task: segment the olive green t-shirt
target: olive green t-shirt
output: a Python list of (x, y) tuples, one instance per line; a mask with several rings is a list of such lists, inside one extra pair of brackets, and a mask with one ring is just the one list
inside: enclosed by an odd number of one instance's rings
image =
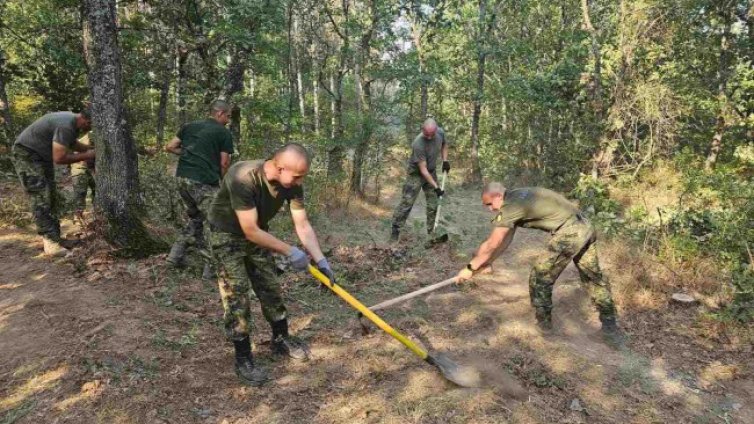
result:
[(419, 170), (418, 164), (422, 161), (426, 161), (428, 171), (431, 173), (435, 171), (438, 159), (441, 155), (442, 146), (446, 143), (445, 133), (443, 129), (438, 127), (433, 139), (426, 139), (421, 132), (413, 141), (411, 147), (412, 152), (408, 164), (408, 173), (411, 175), (419, 175)]
[(56, 142), (68, 148), (72, 148), (75, 144), (77, 135), (76, 120), (76, 114), (72, 112), (52, 112), (43, 116), (24, 129), (16, 139), (15, 143), (35, 152), (46, 162), (52, 163), (52, 143)]
[(257, 209), (258, 219), (258, 225), (262, 230), (267, 230), (269, 221), (275, 216), (285, 202), (289, 202), (291, 209), (304, 209), (304, 195), (302, 186), (297, 186), (287, 189), (274, 182), (268, 181), (263, 170), (264, 160), (256, 160), (252, 161), (241, 161), (231, 166), (220, 184), (220, 188), (210, 207), (209, 214), (209, 221), (216, 230), (238, 235), (244, 235), (235, 211)]
[(176, 176), (190, 179), (201, 183), (213, 185), (217, 184), (221, 178), (220, 163), (220, 152), (233, 154), (232, 133), (224, 126), (211, 118), (188, 123), (181, 128), (177, 135), (181, 142), (181, 153), (176, 172)]
[(506, 227), (511, 228), (516, 227), (533, 228), (551, 232), (556, 230), (579, 212), (578, 208), (560, 194), (545, 188), (527, 187), (527, 188), (505, 190), (503, 206), (497, 215), (493, 220), (493, 224), (498, 227)]

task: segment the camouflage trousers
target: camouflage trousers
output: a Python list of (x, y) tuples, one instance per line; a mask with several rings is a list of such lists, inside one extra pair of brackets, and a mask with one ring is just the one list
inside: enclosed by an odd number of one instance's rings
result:
[[(427, 231), (431, 232), (433, 227), (438, 208), (438, 197), (433, 187), (420, 175), (415, 175), (409, 174), (403, 187), (401, 200), (394, 213), (392, 225), (394, 229), (401, 229), (409, 215), (415, 201), (420, 191), (424, 191), (426, 202)], [(431, 175), (437, 180), (436, 172), (432, 170)]]
[(29, 197), (31, 205), (31, 210), (37, 229), (38, 234), (56, 241), (61, 239), (59, 215), (64, 202), (56, 188), (54, 167), (51, 163), (47, 163), (43, 160), (37, 154), (14, 144), (11, 154), (11, 158), (17, 174), (25, 191)]
[(224, 311), (224, 326), (227, 337), (238, 342), (251, 334), (252, 320), (250, 308), (250, 298), (252, 294), (259, 300), (264, 317), (270, 323), (288, 318), (283, 300), (281, 287), (277, 279), (275, 265), (271, 251), (259, 247), (248, 241), (243, 236), (209, 230), (209, 250), (213, 267), (218, 271), (218, 284)]
[(547, 246), (547, 253), (533, 267), (530, 274), (529, 285), (531, 302), (537, 313), (549, 318), (552, 310), (552, 294), (554, 282), (570, 262), (573, 261), (579, 273), (581, 281), (587, 290), (600, 315), (600, 319), (615, 318), (616, 312), (611, 293), (609, 282), (603, 275), (599, 265), (597, 252), (595, 231), (591, 224), (585, 220), (574, 217), (554, 233)]
[(93, 173), (84, 162), (71, 164), (71, 172), (73, 183), (73, 194), (70, 202), (75, 211), (80, 212), (84, 210), (86, 205), (86, 197), (89, 190), (91, 190), (93, 201), (95, 194), (95, 182)]
[(198, 249), (202, 249), (206, 247), (204, 232), (204, 223), (206, 220), (211, 203), (219, 187), (200, 183), (190, 179), (178, 177), (178, 188), (180, 197), (186, 211), (188, 218), (188, 222), (175, 242), (180, 244), (184, 247), (193, 246)]

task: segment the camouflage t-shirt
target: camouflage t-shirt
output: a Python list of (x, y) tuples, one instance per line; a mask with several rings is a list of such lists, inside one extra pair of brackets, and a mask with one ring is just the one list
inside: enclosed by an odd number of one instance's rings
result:
[(37, 120), (22, 131), (15, 141), (15, 144), (23, 146), (35, 152), (47, 163), (52, 163), (52, 143), (55, 142), (64, 146), (70, 149), (75, 144), (77, 135), (76, 120), (76, 114), (72, 112), (53, 112), (45, 115)]
[(579, 212), (578, 208), (560, 194), (545, 188), (529, 187), (509, 190), (505, 190), (503, 206), (497, 215), (493, 220), (493, 224), (498, 227), (506, 227), (511, 228), (516, 227), (533, 228), (551, 232), (556, 230)]
[(431, 174), (436, 168), (437, 162), (441, 155), (442, 146), (447, 143), (444, 130), (438, 126), (436, 133), (432, 139), (426, 139), (421, 132), (413, 141), (411, 147), (412, 152), (408, 164), (408, 172), (411, 176), (420, 174), (418, 164), (422, 161), (426, 161), (428, 170)]
[(220, 231), (243, 236), (243, 232), (235, 211), (257, 209), (258, 219), (258, 225), (262, 230), (267, 230), (269, 221), (275, 216), (286, 201), (290, 204), (291, 209), (304, 209), (304, 195), (302, 186), (297, 186), (287, 189), (274, 182), (268, 181), (263, 170), (264, 160), (256, 160), (254, 161), (241, 161), (231, 166), (220, 184), (220, 188), (210, 207), (208, 219), (214, 229)]

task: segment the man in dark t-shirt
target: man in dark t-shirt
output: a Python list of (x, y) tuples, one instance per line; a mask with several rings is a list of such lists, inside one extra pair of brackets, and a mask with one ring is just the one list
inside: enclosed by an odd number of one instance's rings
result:
[(309, 350), (305, 343), (289, 334), (287, 312), (277, 278), (275, 264), (272, 257), (273, 252), (287, 256), (294, 270), (301, 271), (308, 269), (309, 258), (302, 250), (282, 241), (268, 232), (270, 221), (287, 202), (289, 207), (296, 233), (303, 246), (316, 262), (319, 270), (335, 283), (334, 274), (320, 247), (315, 233), (308, 219), (304, 206), (303, 179), (309, 170), (310, 160), (307, 152), (300, 144), (290, 143), (277, 150), (270, 160), (244, 161), (236, 163), (228, 170), (210, 207), (208, 220), (210, 228), (209, 245), (213, 265), (218, 271), (218, 283), (224, 311), (224, 325), (226, 334), (235, 346), (236, 373), (245, 384), (256, 386), (263, 384), (268, 378), (266, 371), (254, 364), (250, 342), (251, 320), (249, 289), (253, 290), (261, 305), (263, 315), (272, 328), (272, 347), (275, 352), (305, 361), (309, 356)]
[(20, 180), (30, 200), (32, 212), (38, 233), (42, 236), (45, 255), (64, 256), (76, 243), (72, 240), (62, 239), (59, 216), (62, 200), (57, 192), (53, 165), (70, 164), (94, 159), (95, 153), (92, 146), (86, 146), (76, 141), (78, 136), (90, 130), (91, 124), (91, 113), (87, 108), (79, 113), (67, 112), (55, 112), (46, 114), (27, 127), (16, 139), (11, 152), (11, 159)]
[(610, 342), (620, 344), (622, 337), (616, 323), (616, 311), (611, 294), (609, 282), (603, 275), (599, 265), (596, 247), (596, 236), (594, 228), (582, 215), (578, 209), (563, 196), (550, 190), (536, 187), (513, 189), (506, 189), (499, 182), (486, 184), (482, 196), (482, 203), (492, 211), (498, 212), (492, 222), (494, 227), (489, 237), (480, 247), (470, 262), (457, 274), (457, 282), (462, 282), (471, 278), (474, 273), (488, 267), (505, 250), (512, 240), (517, 227), (532, 228), (551, 233), (552, 237), (542, 258), (532, 268), (529, 281), (531, 303), (534, 308), (538, 326), (547, 333), (551, 330), (552, 293), (554, 282), (569, 263), (573, 261), (585, 286), (598, 310), (604, 333)]
[[(186, 248), (192, 246), (201, 249), (205, 247), (204, 226), (209, 205), (218, 189), (220, 180), (230, 166), (230, 156), (233, 152), (232, 134), (225, 126), (228, 124), (231, 109), (228, 103), (219, 99), (211, 104), (209, 118), (185, 124), (173, 139), (164, 147), (167, 151), (180, 156), (176, 172), (180, 198), (185, 208), (188, 219), (187, 225), (175, 241), (167, 258), (168, 263), (177, 266), (184, 266)], [(212, 279), (213, 275), (209, 262), (205, 262), (203, 278)]]
[(442, 157), (442, 172), (449, 172), (450, 166), (448, 159), (448, 143), (446, 139), (444, 130), (438, 126), (434, 119), (429, 118), (422, 124), (422, 133), (415, 138), (411, 146), (411, 155), (408, 161), (407, 170), (407, 177), (403, 187), (401, 199), (393, 215), (391, 240), (397, 241), (402, 227), (409, 215), (416, 198), (421, 190), (425, 193), (426, 207), (427, 232), (432, 233), (438, 206), (438, 198), (444, 195), (444, 191), (440, 187), (436, 171), (437, 161)]

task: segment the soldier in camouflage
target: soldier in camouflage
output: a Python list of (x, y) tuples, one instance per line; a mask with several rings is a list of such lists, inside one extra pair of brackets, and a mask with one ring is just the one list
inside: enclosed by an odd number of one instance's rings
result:
[(412, 152), (408, 162), (407, 177), (403, 187), (401, 199), (393, 215), (391, 240), (397, 241), (402, 227), (407, 219), (413, 206), (414, 202), (420, 191), (424, 191), (426, 203), (427, 232), (431, 234), (434, 230), (434, 223), (438, 208), (438, 198), (444, 195), (444, 191), (439, 187), (436, 171), (437, 160), (442, 156), (442, 172), (449, 172), (450, 166), (448, 159), (448, 144), (446, 140), (444, 130), (438, 126), (434, 119), (429, 118), (422, 124), (422, 133), (415, 138), (411, 145)]
[(47, 114), (30, 125), (15, 140), (11, 153), (11, 159), (23, 187), (30, 199), (34, 219), (38, 233), (42, 236), (45, 255), (63, 256), (75, 245), (75, 241), (62, 238), (59, 217), (63, 204), (56, 187), (54, 165), (71, 164), (94, 159), (95, 153), (92, 147), (83, 145), (77, 141), (77, 134), (89, 131), (91, 124), (91, 116), (88, 108), (79, 113), (67, 112), (55, 112)]
[[(230, 165), (230, 156), (233, 152), (232, 136), (229, 130), (225, 127), (229, 121), (231, 109), (228, 103), (218, 99), (210, 105), (210, 116), (206, 119), (193, 122), (183, 126), (178, 133), (165, 147), (166, 151), (180, 156), (176, 172), (178, 191), (188, 217), (188, 222), (175, 241), (167, 258), (167, 262), (179, 268), (185, 264), (185, 254), (188, 247), (193, 247), (200, 251), (206, 248), (204, 233), (204, 226), (209, 206), (218, 189), (220, 180)], [(203, 279), (214, 279), (214, 272), (209, 261), (205, 261)]]
[(276, 267), (272, 255), (273, 251), (286, 256), (294, 270), (303, 271), (308, 269), (309, 259), (303, 251), (280, 240), (268, 232), (268, 225), (284, 204), (288, 204), (296, 232), (302, 244), (317, 264), (318, 269), (335, 283), (335, 276), (319, 245), (317, 238), (304, 209), (302, 181), (309, 170), (310, 160), (307, 152), (300, 144), (290, 143), (277, 150), (270, 160), (244, 161), (236, 163), (228, 170), (210, 207), (208, 220), (210, 225), (209, 248), (213, 265), (218, 271), (218, 284), (224, 310), (224, 325), (226, 334), (233, 343), (235, 350), (235, 371), (243, 383), (255, 386), (263, 384), (268, 378), (266, 371), (254, 364), (249, 336), (251, 332), (250, 289), (260, 302), (263, 314), (272, 328), (272, 346), (274, 351), (301, 360), (309, 359), (309, 350), (304, 342), (289, 334), (287, 312), (276, 276)]
[(549, 232), (553, 235), (547, 246), (547, 251), (532, 268), (529, 280), (530, 297), (539, 327), (546, 332), (551, 331), (552, 294), (554, 282), (572, 260), (599, 313), (603, 331), (609, 341), (620, 345), (622, 337), (616, 321), (616, 309), (611, 295), (609, 282), (603, 275), (598, 261), (595, 230), (574, 205), (561, 195), (545, 188), (534, 188), (506, 189), (501, 184), (493, 182), (485, 186), (482, 196), (482, 202), (490, 211), (499, 212), (493, 220), (494, 228), (489, 237), (480, 247), (471, 261), (456, 275), (459, 283), (471, 278), (475, 272), (490, 265), (505, 250), (512, 240), (517, 227), (532, 228)]

